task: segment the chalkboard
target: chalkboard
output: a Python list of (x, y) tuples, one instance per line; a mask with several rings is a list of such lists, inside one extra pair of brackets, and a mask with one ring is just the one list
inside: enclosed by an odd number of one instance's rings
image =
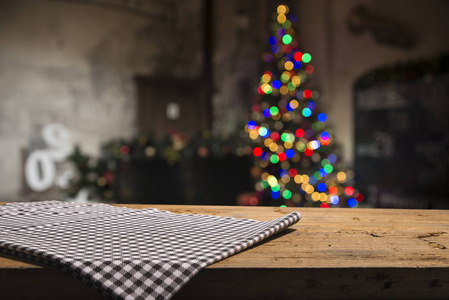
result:
[(368, 195), (369, 201), (379, 207), (416, 208), (449, 208), (448, 144), (449, 140), (449, 78), (448, 57), (444, 56), (435, 60), (385, 68), (371, 72), (356, 82), (354, 91), (355, 125), (355, 167), (358, 187)]

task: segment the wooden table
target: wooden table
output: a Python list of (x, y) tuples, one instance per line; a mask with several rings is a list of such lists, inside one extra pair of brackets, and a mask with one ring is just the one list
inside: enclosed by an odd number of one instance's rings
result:
[[(154, 207), (178, 213), (192, 213), (249, 218), (263, 221), (273, 219), (295, 210), (301, 212), (302, 219), (288, 230), (260, 244), (206, 268), (190, 281), (173, 299), (385, 299), (449, 299), (449, 211), (437, 210), (347, 209), (244, 207), (142, 205), (125, 205), (134, 208)], [(53, 268), (39, 266), (3, 256), (0, 260), (0, 299), (99, 299), (98, 295), (83, 284)]]

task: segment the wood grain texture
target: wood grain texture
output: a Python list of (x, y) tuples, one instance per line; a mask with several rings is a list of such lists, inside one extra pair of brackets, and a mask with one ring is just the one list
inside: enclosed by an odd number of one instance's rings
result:
[[(280, 217), (292, 211), (299, 211), (302, 215), (301, 220), (289, 229), (249, 249), (210, 266), (203, 270), (184, 287), (174, 299), (296, 299), (300, 297), (310, 299), (361, 299), (387, 298), (394, 299), (445, 299), (449, 297), (449, 211), (439, 210), (345, 209), (253, 207), (150, 205), (154, 207), (176, 213), (192, 213), (247, 218), (265, 221)], [(60, 280), (66, 280), (68, 285), (73, 287), (71, 277), (58, 275), (59, 271), (4, 256), (0, 258), (0, 290), (7, 281), (12, 287), (21, 281), (28, 286), (34, 276), (51, 278), (56, 276)], [(151, 207), (147, 205), (124, 205), (136, 209)], [(87, 299), (85, 295), (79, 297), (72, 293), (73, 299)], [(56, 299), (63, 299), (68, 295), (60, 294)], [(91, 292), (80, 287), (76, 291)], [(11, 292), (11, 298), (16, 294)]]

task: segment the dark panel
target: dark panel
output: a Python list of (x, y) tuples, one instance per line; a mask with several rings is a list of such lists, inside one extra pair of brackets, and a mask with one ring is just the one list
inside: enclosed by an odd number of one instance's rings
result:
[(368, 191), (378, 207), (427, 208), (449, 208), (448, 144), (449, 140), (449, 73), (444, 58), (436, 61), (381, 69), (365, 76), (358, 81), (355, 91), (355, 164), (358, 186)]

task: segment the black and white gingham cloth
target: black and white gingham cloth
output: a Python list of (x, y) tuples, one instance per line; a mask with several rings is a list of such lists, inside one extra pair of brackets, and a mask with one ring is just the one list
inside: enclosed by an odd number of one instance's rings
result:
[(156, 209), (133, 209), (102, 204), (85, 204), (55, 201), (44, 201), (27, 203), (10, 203), (0, 207), (0, 252), (48, 264), (57, 267), (96, 288), (106, 296), (118, 299), (168, 299), (202, 268), (236, 253), (298, 222), (301, 214), (295, 212), (274, 220), (265, 222), (247, 219), (191, 214), (177, 214)]

